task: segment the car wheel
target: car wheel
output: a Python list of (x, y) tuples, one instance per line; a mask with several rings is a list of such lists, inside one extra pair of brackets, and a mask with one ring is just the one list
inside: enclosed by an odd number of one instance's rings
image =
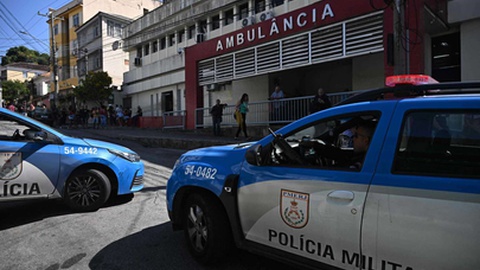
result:
[(97, 210), (106, 202), (110, 195), (111, 189), (111, 185), (106, 175), (101, 171), (94, 169), (89, 169), (87, 170), (82, 170), (74, 173), (66, 182), (64, 196), (64, 200), (69, 207), (77, 211), (93, 211)]
[(212, 263), (224, 257), (231, 249), (233, 242), (229, 223), (225, 211), (218, 204), (213, 202), (213, 200), (199, 194), (193, 194), (188, 198), (183, 212), (184, 224), (184, 232), (188, 247), (190, 252), (197, 261), (204, 264)]

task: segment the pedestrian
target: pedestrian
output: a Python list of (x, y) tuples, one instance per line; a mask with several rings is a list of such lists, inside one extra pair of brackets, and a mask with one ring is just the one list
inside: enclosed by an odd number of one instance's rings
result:
[(314, 113), (331, 107), (332, 106), (331, 102), (323, 89), (324, 88), (319, 88), (313, 100), (311, 101), (310, 106), (310, 113)]
[(278, 121), (282, 119), (281, 117), (282, 111), (282, 102), (277, 100), (283, 99), (284, 98), (284, 94), (279, 85), (276, 85), (274, 91), (271, 95), (269, 99), (269, 100), (273, 100), (272, 108), (271, 113), (271, 119), (274, 121)]
[(99, 109), (97, 107), (93, 107), (92, 111), (91, 109), (91, 114), (93, 122), (93, 129), (98, 129), (100, 126), (100, 116)]
[(247, 140), (251, 138), (249, 137), (248, 136), (247, 132), (246, 119), (246, 115), (248, 111), (249, 111), (248, 106), (249, 99), (248, 94), (244, 93), (239, 101), (237, 102), (236, 107), (235, 115), (238, 126), (237, 132), (236, 133), (235, 140), (237, 140), (239, 135), (242, 130), (244, 134)]
[(17, 109), (16, 107), (13, 103), (9, 103), (7, 107), (8, 109), (9, 110), (14, 112), (18, 110)]
[(27, 109), (27, 115), (31, 117), (35, 116), (34, 115), (35, 109), (36, 108), (34, 104), (32, 103), (30, 103)]
[(108, 113), (106, 108), (105, 105), (101, 105), (99, 110), (100, 122), (100, 127), (104, 129), (106, 128), (107, 124)]
[(223, 113), (224, 108), (228, 105), (226, 104), (221, 104), (220, 98), (219, 100), (218, 98), (215, 105), (211, 108), (210, 113), (212, 115), (213, 129), (214, 136), (221, 136), (221, 125)]
[(132, 124), (135, 128), (136, 127), (139, 125), (139, 118), (143, 116), (143, 111), (140, 105), (138, 105), (137, 108), (136, 116), (135, 114), (132, 118)]
[(80, 111), (80, 115), (82, 124), (84, 128), (88, 127), (88, 123), (90, 116), (90, 110), (89, 110), (87, 105), (84, 105), (82, 109)]

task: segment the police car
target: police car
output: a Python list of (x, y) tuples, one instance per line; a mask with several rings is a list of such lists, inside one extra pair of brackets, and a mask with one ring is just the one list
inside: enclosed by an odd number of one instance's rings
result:
[[(182, 155), (177, 162), (167, 186), (167, 205), (173, 229), (183, 229), (189, 251), (199, 262), (210, 263), (223, 258), (236, 247), (298, 265), (315, 269), (373, 269), (377, 270), (460, 269), (480, 269), (480, 83), (436, 83), (425, 75), (387, 77), (387, 88), (363, 92), (334, 107), (300, 119), (255, 142), (193, 150)], [(357, 144), (366, 145), (365, 151), (356, 151)]]
[(143, 185), (144, 166), (138, 154), (127, 148), (115, 144), (89, 139), (69, 137), (33, 119), (0, 107), (0, 202), (16, 200), (35, 199), (51, 199), (62, 198), (65, 203), (75, 211), (94, 211), (101, 207), (110, 196), (128, 194), (141, 190)]

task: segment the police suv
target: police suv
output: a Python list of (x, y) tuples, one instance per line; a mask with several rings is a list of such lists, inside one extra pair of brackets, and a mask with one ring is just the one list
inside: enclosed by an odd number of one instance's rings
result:
[(425, 75), (387, 77), (387, 88), (362, 92), (334, 107), (302, 118), (274, 132), (257, 142), (207, 148), (190, 151), (179, 157), (167, 186), (167, 206), (174, 229), (183, 229), (190, 253), (201, 263), (210, 263), (224, 257), (234, 246), (301, 266), (322, 269), (416, 270), (421, 269), (480, 269), (480, 83), (435, 83)]
[(75, 211), (94, 211), (101, 207), (110, 196), (128, 194), (141, 190), (143, 186), (144, 165), (137, 154), (131, 150), (119, 145), (95, 140), (69, 137), (33, 119), (8, 110), (0, 107), (0, 202), (16, 200), (35, 199), (49, 199), (62, 198), (65, 203)]

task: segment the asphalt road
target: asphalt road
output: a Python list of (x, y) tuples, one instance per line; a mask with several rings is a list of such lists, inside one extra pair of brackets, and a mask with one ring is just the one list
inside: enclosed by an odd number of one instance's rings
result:
[(242, 251), (237, 251), (224, 262), (213, 266), (205, 267), (200, 265), (190, 257), (186, 248), (182, 232), (172, 230), (166, 210), (165, 195), (166, 182), (176, 159), (182, 154), (183, 150), (144, 147), (132, 141), (117, 141), (113, 139), (85, 133), (83, 136), (106, 140), (124, 145), (136, 151), (141, 155), (145, 165), (145, 188), (133, 196), (122, 197), (95, 212), (87, 213), (72, 213), (59, 201), (40, 201), (9, 203), (0, 203), (0, 269), (33, 269), (46, 270), (69, 269), (110, 269), (114, 270), (133, 269), (285, 269), (289, 266)]

